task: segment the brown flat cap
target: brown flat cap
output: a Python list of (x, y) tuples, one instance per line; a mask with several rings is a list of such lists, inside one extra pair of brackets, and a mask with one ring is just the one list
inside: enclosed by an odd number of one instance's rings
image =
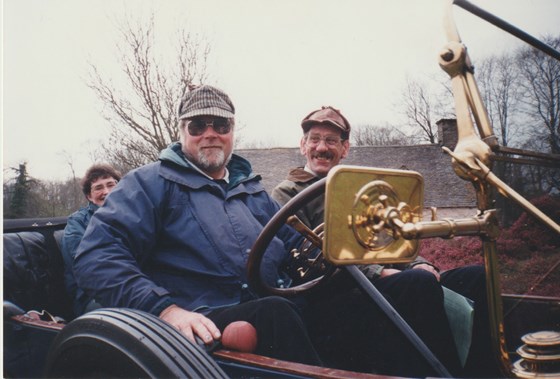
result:
[(316, 124), (328, 124), (334, 126), (338, 128), (342, 131), (342, 139), (348, 139), (351, 128), (350, 124), (346, 119), (340, 112), (340, 111), (330, 106), (323, 106), (321, 109), (313, 111), (304, 118), (301, 123), (302, 128), (306, 133), (310, 128), (310, 127)]

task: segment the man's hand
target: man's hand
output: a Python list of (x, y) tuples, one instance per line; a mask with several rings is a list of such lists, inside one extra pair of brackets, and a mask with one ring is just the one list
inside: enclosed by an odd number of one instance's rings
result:
[(186, 336), (190, 340), (196, 344), (195, 335), (202, 339), (203, 342), (208, 345), (221, 338), (221, 333), (214, 323), (209, 319), (203, 315), (197, 312), (192, 312), (181, 308), (176, 305), (171, 305), (165, 309), (160, 313), (159, 317), (173, 326)]
[(381, 278), (385, 277), (401, 272), (401, 270), (388, 268), (385, 268), (381, 271), (380, 276)]
[(440, 280), (440, 275), (438, 271), (432, 266), (428, 264), (422, 263), (423, 264), (418, 264), (412, 267), (414, 269), (422, 269), (427, 271), (431, 273), (435, 276), (436, 276), (438, 283)]

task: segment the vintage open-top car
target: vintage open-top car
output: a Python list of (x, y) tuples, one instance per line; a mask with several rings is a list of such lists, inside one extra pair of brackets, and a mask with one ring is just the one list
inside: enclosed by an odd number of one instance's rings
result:
[[(251, 286), (261, 293), (288, 296), (315, 290), (333, 278), (339, 270), (345, 270), (369, 298), (392, 319), (396, 326), (432, 367), (435, 376), (450, 377), (448, 371), (356, 266), (356, 264), (380, 264), (409, 262), (417, 256), (419, 239), (464, 236), (480, 238), (486, 271), (491, 330), (496, 360), (504, 377), (560, 377), (560, 296), (549, 297), (502, 293), (495, 241), (500, 231), (492, 200), (493, 189), (522, 206), (529, 214), (543, 222), (554, 233), (560, 233), (560, 226), (505, 184), (491, 170), (492, 156), (508, 151), (499, 147), (476, 88), (468, 56), (451, 21), (448, 36), (450, 41), (440, 56), (440, 65), (450, 75), (456, 104), (459, 139), (455, 151), (449, 151), (454, 169), (461, 178), (472, 182), (477, 194), (478, 213), (468, 218), (423, 221), (422, 216), (424, 191), (422, 175), (411, 171), (338, 165), (329, 175), (294, 198), (264, 227), (249, 256), (248, 267)], [(4, 220), (3, 234), (4, 280), (4, 377), (86, 377), (299, 378), (374, 378), (382, 376), (288, 362), (239, 351), (217, 344), (209, 348), (192, 342), (168, 324), (153, 315), (133, 309), (103, 308), (75, 318), (71, 302), (65, 292), (60, 244), (67, 218)], [(320, 273), (294, 288), (270, 288), (260, 280), (260, 265), (265, 249), (283, 223), (288, 223), (305, 235), (306, 241), (297, 253), (302, 272)], [(319, 229), (311, 232), (292, 215), (311, 199), (325, 193), (325, 224)], [(559, 60), (560, 53), (467, 2), (456, 0), (457, 5), (515, 34)], [(559, 165), (560, 157), (551, 156), (554, 165)], [(323, 251), (319, 258), (312, 253), (318, 248)], [(470, 115), (476, 120), (476, 131)]]

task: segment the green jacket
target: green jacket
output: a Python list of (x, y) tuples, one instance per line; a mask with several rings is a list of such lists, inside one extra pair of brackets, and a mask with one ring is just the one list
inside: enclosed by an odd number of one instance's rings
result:
[[(284, 205), (299, 193), (308, 187), (321, 179), (313, 174), (306, 171), (301, 166), (290, 171), (286, 180), (282, 181), (279, 185), (274, 188), (271, 195), (280, 205)], [(313, 229), (323, 223), (324, 205), (324, 195), (321, 195), (313, 199), (298, 211), (297, 215), (304, 224)]]

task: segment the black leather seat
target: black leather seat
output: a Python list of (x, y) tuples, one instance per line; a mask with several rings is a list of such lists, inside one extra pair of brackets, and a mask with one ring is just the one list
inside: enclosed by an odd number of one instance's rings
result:
[(45, 310), (52, 314), (69, 320), (74, 317), (70, 299), (66, 292), (64, 284), (64, 266), (57, 239), (60, 240), (62, 230), (57, 231), (47, 228), (36, 231), (9, 232), (3, 234), (4, 288), (4, 300), (12, 303), (25, 311), (34, 310), (40, 311)]

